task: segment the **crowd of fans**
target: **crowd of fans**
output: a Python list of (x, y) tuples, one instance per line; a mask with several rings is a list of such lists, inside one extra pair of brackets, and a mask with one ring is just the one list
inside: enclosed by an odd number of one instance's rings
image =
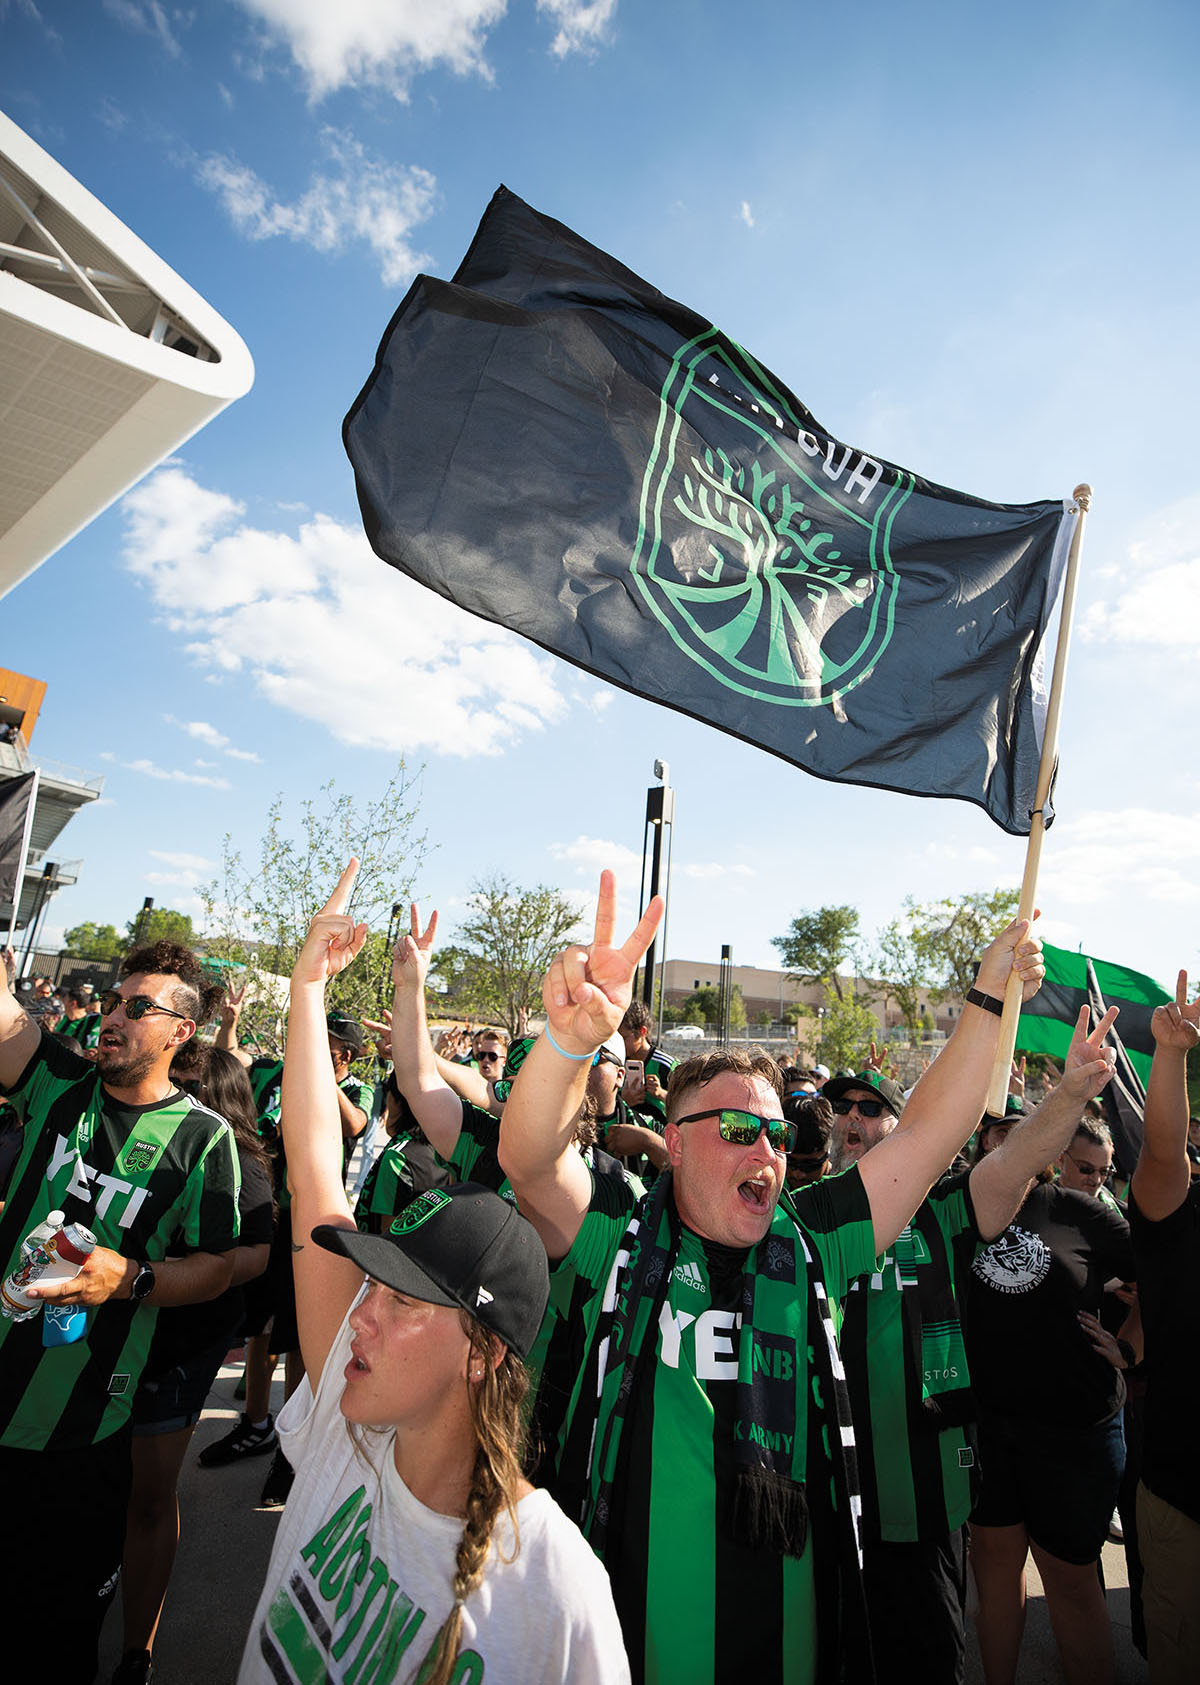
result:
[[(43, 1314), (0, 1321), (0, 1466), (10, 1515), (69, 1515), (89, 1547), (72, 1566), (78, 1596), (63, 1601), (47, 1577), (28, 1590), (73, 1678), (95, 1678), (100, 1626), (120, 1584), (125, 1648), (112, 1685), (148, 1682), (179, 1534), (178, 1476), (219, 1367), (244, 1349), (241, 1418), (198, 1456), (204, 1469), (263, 1458), (262, 1504), (283, 1510), (270, 1567), (246, 1643), (239, 1680), (368, 1679), (618, 1680), (962, 1681), (970, 1605), (987, 1685), (1017, 1681), (1032, 1552), (1067, 1681), (1101, 1685), (1115, 1674), (1100, 1551), (1107, 1537), (1125, 1541), (1133, 1636), (1154, 1685), (1200, 1680), (1200, 1478), (1189, 1449), (1200, 1323), (1200, 1121), (1189, 1116), (1186, 1057), (1200, 1033), (1185, 981), (1152, 1019), (1156, 1046), (1138, 1162), (1118, 1166), (1103, 1111), (1114, 1009), (1095, 1025), (1083, 1009), (1068, 1053), (1034, 1106), (1020, 1061), (1002, 1119), (983, 1110), (1011, 974), (1028, 997), (1041, 983), (1040, 945), (1021, 921), (987, 948), (954, 1035), (909, 1090), (875, 1044), (856, 1072), (729, 1046), (673, 1060), (631, 985), (661, 909), (617, 943), (612, 878), (602, 879), (595, 940), (562, 953), (546, 975), (542, 1032), (511, 1038), (493, 1026), (430, 1032), (425, 1003), (437, 915), (397, 944), (392, 1010), (362, 1023), (326, 1010), (326, 983), (355, 960), (366, 932), (348, 916), (353, 864), (312, 926), (293, 976), (286, 1059), (243, 1041), (242, 1005), (187, 949), (161, 941), (129, 954), (113, 989), (65, 991), (0, 975), (0, 1265), (14, 1271), (25, 1236), (53, 1210), (93, 1231), (98, 1244), (77, 1277), (35, 1289)], [(280, 1357), (287, 1401), (276, 1421), (269, 1402)]]

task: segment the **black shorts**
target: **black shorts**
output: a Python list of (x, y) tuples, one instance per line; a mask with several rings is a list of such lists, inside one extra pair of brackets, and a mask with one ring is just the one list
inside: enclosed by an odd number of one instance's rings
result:
[(1084, 1565), (1099, 1559), (1116, 1504), (1125, 1457), (1123, 1427), (1120, 1413), (1110, 1421), (1088, 1429), (980, 1413), (978, 1438), (981, 1482), (970, 1524), (999, 1527), (1023, 1524), (1031, 1541), (1052, 1556), (1072, 1565)]
[(196, 1425), (221, 1364), (230, 1347), (231, 1337), (227, 1335), (214, 1345), (157, 1374), (143, 1374), (133, 1403), (132, 1414), (134, 1437), (140, 1437), (165, 1434)]

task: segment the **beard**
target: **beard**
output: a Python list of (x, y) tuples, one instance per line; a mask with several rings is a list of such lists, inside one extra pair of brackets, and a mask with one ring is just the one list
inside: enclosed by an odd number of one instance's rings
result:
[(133, 1086), (142, 1081), (152, 1070), (157, 1062), (159, 1055), (149, 1052), (133, 1057), (128, 1056), (127, 1048), (97, 1050), (96, 1062), (105, 1086), (119, 1089)]
[(573, 1139), (580, 1151), (585, 1151), (595, 1144), (598, 1132), (597, 1125), (598, 1106), (594, 1096), (586, 1094), (576, 1121)]

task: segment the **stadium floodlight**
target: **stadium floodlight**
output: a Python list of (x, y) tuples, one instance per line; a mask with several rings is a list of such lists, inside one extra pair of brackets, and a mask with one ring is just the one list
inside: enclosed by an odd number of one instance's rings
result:
[(0, 112), (0, 597), (252, 384), (251, 355), (235, 330), (155, 253), (13, 122)]

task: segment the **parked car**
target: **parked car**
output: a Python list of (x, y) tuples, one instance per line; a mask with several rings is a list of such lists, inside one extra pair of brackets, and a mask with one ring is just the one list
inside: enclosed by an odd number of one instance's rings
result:
[(693, 1024), (683, 1024), (668, 1028), (664, 1032), (663, 1040), (670, 1039), (689, 1040), (704, 1039), (705, 1031), (702, 1026)]

